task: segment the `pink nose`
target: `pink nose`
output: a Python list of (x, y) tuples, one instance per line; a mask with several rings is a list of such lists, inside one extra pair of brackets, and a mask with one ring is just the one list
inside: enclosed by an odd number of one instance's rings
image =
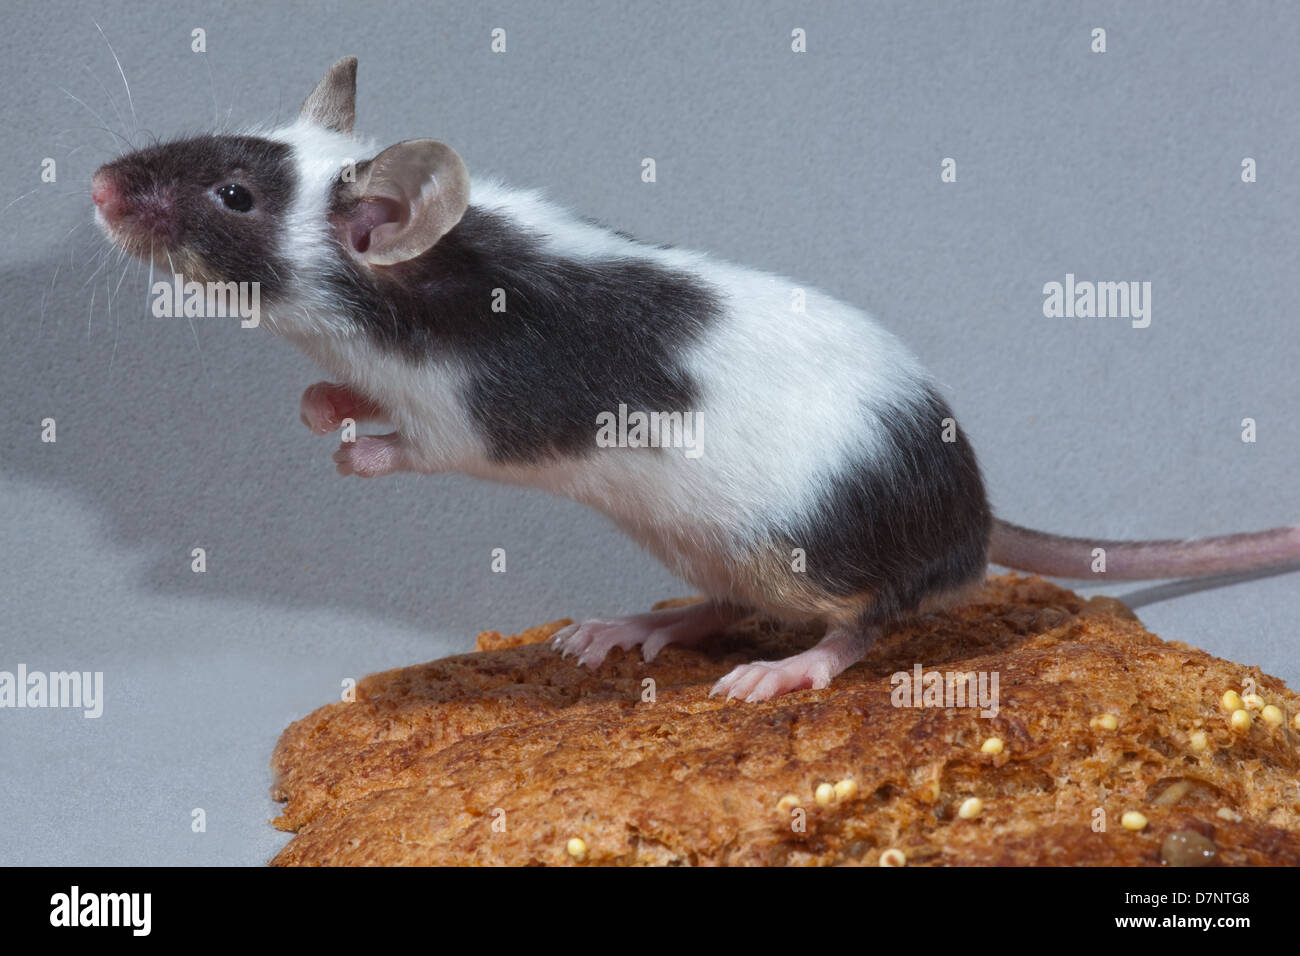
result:
[(95, 173), (92, 179), (92, 189), (91, 196), (94, 203), (106, 217), (111, 217), (117, 213), (119, 204), (119, 193), (110, 175), (102, 169)]

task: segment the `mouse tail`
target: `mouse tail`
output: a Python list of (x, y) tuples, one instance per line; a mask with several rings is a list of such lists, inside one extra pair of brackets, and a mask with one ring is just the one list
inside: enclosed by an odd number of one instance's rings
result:
[(1300, 563), (1300, 526), (1282, 527), (1264, 531), (1185, 540), (1113, 541), (1066, 537), (1040, 532), (995, 519), (991, 539), (990, 562), (1009, 568), (1062, 578), (1136, 580), (1201, 577), (1237, 573)]

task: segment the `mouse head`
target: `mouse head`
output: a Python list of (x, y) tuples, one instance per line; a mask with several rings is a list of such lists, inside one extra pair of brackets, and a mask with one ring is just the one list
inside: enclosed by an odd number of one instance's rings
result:
[(115, 243), (130, 253), (183, 275), (186, 281), (260, 282), (263, 302), (311, 301), (333, 273), (361, 269), (380, 277), (390, 267), (419, 257), (456, 225), (468, 206), (470, 182), (464, 163), (452, 148), (432, 140), (405, 140), (380, 151), (353, 136), (357, 59), (349, 57), (336, 63), (307, 98), (296, 122), (284, 128), (241, 135), (204, 135), (147, 147), (104, 165), (92, 177), (92, 195), (98, 223)]

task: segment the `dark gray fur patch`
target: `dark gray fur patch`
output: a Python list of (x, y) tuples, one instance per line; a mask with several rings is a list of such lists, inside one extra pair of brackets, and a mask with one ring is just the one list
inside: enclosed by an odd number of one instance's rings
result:
[[(125, 224), (143, 240), (145, 254), (151, 239), (159, 250), (186, 251), (198, 258), (210, 275), (186, 278), (260, 283), (262, 300), (276, 296), (289, 269), (278, 253), (283, 219), (290, 211), (297, 180), (290, 146), (257, 137), (204, 135), (156, 145), (120, 157), (104, 168), (113, 175), (128, 208)], [(253, 194), (254, 206), (248, 213), (237, 213), (224, 208), (212, 197), (212, 190), (228, 183), (240, 183)]]
[(965, 435), (958, 428), (955, 442), (942, 441), (943, 419), (953, 416), (943, 399), (929, 387), (920, 401), (864, 414), (864, 427), (881, 427), (888, 452), (882, 464), (863, 462), (841, 473), (825, 491), (814, 514), (781, 536), (789, 547), (805, 548), (809, 579), (834, 596), (847, 596), (866, 591), (874, 597), (860, 624), (887, 624), (916, 611), (922, 600), (980, 579), (985, 572), (992, 519), (976, 457)]
[[(458, 357), (470, 372), (465, 402), (496, 463), (529, 463), (557, 455), (583, 455), (596, 450), (597, 416), (626, 404), (630, 411), (696, 411), (700, 390), (679, 361), (683, 350), (721, 310), (716, 294), (694, 277), (636, 258), (585, 261), (552, 255), (543, 249), (541, 241), (504, 217), (471, 206), (459, 223), (426, 253), (414, 260), (374, 271), (361, 268), (340, 248), (341, 269), (332, 281), (358, 323), (379, 344), (416, 362), (443, 357)], [(504, 289), (506, 312), (492, 311), (495, 289)], [(347, 215), (345, 200), (337, 199), (332, 215)]]

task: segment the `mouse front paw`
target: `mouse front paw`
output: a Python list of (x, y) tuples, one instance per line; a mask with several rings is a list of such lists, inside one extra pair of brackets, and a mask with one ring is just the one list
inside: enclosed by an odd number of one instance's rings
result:
[(323, 435), (338, 430), (347, 418), (359, 423), (385, 419), (384, 412), (374, 403), (345, 385), (323, 382), (318, 382), (308, 387), (304, 392), (300, 402), (300, 419), (315, 434)]
[(342, 443), (333, 456), (337, 472), (342, 476), (377, 477), (412, 470), (402, 440), (396, 432), (387, 435), (369, 436), (359, 436), (355, 441)]

